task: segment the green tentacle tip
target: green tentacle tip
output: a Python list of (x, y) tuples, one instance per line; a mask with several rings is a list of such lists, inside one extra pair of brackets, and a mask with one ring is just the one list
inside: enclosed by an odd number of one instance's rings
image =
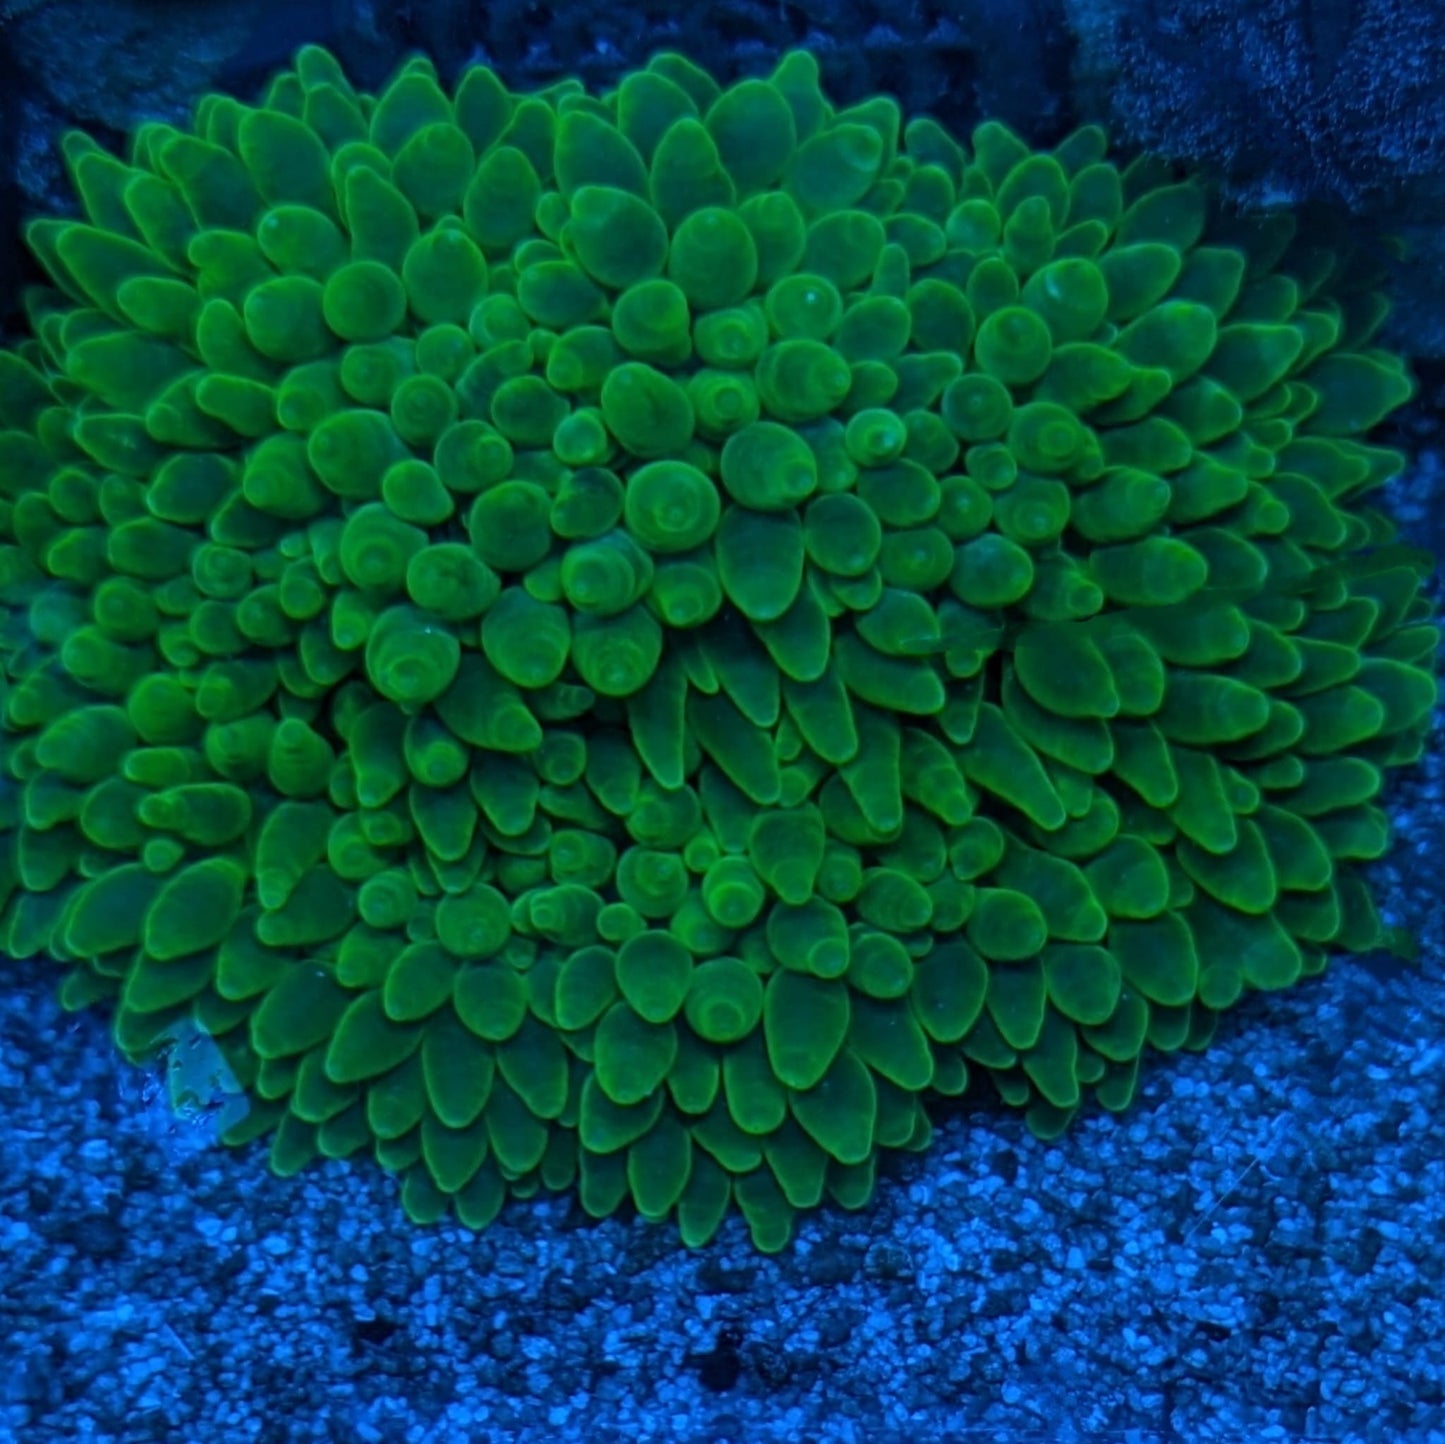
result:
[(881, 97), (838, 110), (805, 52), (730, 88), (666, 54), (597, 99), (572, 82), (522, 97), (476, 66), (448, 94), (425, 63), (406, 64), (379, 97), (356, 96), (331, 56), (307, 47), (260, 107), (200, 106), (194, 134), (152, 126), (124, 164), (69, 138), (84, 218), (33, 222), (26, 235), (53, 284), (30, 305), (38, 336), (0, 355), (0, 947), (60, 964), (66, 1006), (109, 1003), (119, 1044), (137, 1058), (189, 1029), (212, 1036), (239, 1091), (233, 1144), (270, 1134), (277, 1171), (367, 1151), (401, 1179), (409, 1214), (485, 1227), (509, 1198), (573, 1189), (587, 1213), (675, 1217), (689, 1246), (711, 1239), (735, 1205), (760, 1249), (782, 1249), (805, 1208), (866, 1203), (881, 1150), (927, 1146), (929, 1098), (989, 1087), (1050, 1138), (1085, 1104), (1126, 1108), (1146, 1049), (1201, 1048), (1238, 998), (1319, 973), (1331, 951), (1409, 946), (1379, 919), (1362, 868), (1389, 847), (1385, 778), (1420, 757), (1437, 692), (1426, 558), (1402, 546), (1369, 497), (1403, 462), (1365, 434), (1412, 393), (1404, 363), (1372, 343), (1384, 309), (1367, 268), (1276, 216), (1264, 227), (1217, 215), (1204, 185), (1108, 160), (1095, 126), (1040, 154), (995, 122), (962, 145)]

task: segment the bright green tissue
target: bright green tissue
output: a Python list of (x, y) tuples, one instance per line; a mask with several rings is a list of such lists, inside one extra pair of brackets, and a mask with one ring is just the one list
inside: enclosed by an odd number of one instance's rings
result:
[(66, 1007), (108, 1003), (120, 1048), (139, 1059), (190, 1028), (211, 1034), (250, 1106), (227, 1140), (269, 1139), (276, 1171), (366, 1152), (397, 1175), (411, 1217), (485, 1227), (509, 1199), (574, 1188), (584, 1211), (675, 1218), (688, 1245), (705, 1244), (736, 1208), (760, 1249), (782, 1249), (804, 1209), (865, 1204), (882, 1150), (927, 1147), (927, 1099), (987, 1087), (1053, 1138), (1085, 1104), (1127, 1107), (1146, 1052), (1205, 1046), (1223, 1009), (1319, 973), (1332, 953), (1390, 944), (1360, 869), (1389, 848), (1385, 778), (1420, 757), (1437, 692), (1426, 558), (1402, 546), (1370, 497), (1403, 463), (1365, 434), (1412, 393), (1403, 363), (1374, 343), (1385, 310), (1367, 259), (1333, 251), (1289, 217), (1216, 217), (1204, 186), (1147, 163), (1116, 168), (1092, 126), (1040, 154), (992, 121), (962, 145), (882, 96), (837, 110), (805, 52), (730, 88), (668, 53), (595, 98), (573, 81), (522, 97), (476, 66), (448, 94), (428, 60), (407, 60), (378, 98), (357, 94), (328, 55), (308, 46), (256, 107), (210, 97), (189, 129), (147, 125), (123, 167), (78, 135), (65, 142), (85, 218), (35, 220), (26, 234), (51, 283), (25, 293), (34, 335), (0, 356), (0, 947), (56, 960)]

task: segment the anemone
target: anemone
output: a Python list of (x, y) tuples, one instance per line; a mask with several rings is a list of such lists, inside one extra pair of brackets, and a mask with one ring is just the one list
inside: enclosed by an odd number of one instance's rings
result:
[(1420, 755), (1436, 688), (1425, 567), (1368, 499), (1403, 460), (1364, 437), (1412, 388), (1401, 361), (1371, 344), (1385, 313), (1370, 264), (1321, 245), (1287, 216), (1222, 218), (1203, 186), (1145, 158), (1119, 167), (1092, 125), (1040, 153), (994, 122), (963, 143), (884, 97), (836, 108), (806, 52), (729, 87), (669, 53), (597, 97), (572, 80), (523, 96), (476, 66), (448, 94), (426, 59), (409, 60), (378, 97), (357, 92), (328, 53), (307, 47), (254, 106), (209, 94), (188, 126), (142, 125), (122, 160), (75, 132), (63, 144), (84, 215), (27, 229), (51, 283), (26, 295), (34, 336), (0, 357), (0, 646), (4, 683), (0, 939), (13, 957), (52, 956), (67, 1007), (109, 1004), (120, 1048), (142, 1058), (183, 1024), (210, 1034), (251, 1103), (227, 1141), (269, 1139), (277, 1171), (367, 1151), (399, 1178), (408, 1214), (484, 1227), (509, 1197), (573, 1188), (597, 1217), (628, 1203), (703, 1244), (736, 1204), (761, 1249), (782, 1248), (801, 1209), (866, 1203), (880, 1150), (926, 1147), (929, 1099), (987, 1084), (1049, 1138), (1088, 1101), (1123, 1110), (1146, 1051), (1201, 1047), (1242, 994), (1285, 987), (1385, 938), (1359, 866), (1388, 848), (1383, 778)]

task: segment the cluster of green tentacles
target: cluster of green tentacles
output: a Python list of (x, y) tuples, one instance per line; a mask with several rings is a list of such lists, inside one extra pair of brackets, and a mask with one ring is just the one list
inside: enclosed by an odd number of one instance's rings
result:
[(884, 97), (835, 109), (805, 52), (730, 88), (666, 53), (599, 99), (572, 80), (524, 97), (475, 67), (447, 94), (427, 60), (409, 61), (379, 97), (357, 93), (326, 52), (308, 47), (255, 106), (207, 95), (190, 128), (143, 124), (122, 160), (75, 133), (63, 145), (85, 217), (34, 221), (27, 236), (53, 283), (27, 296), (35, 337), (0, 358), (0, 653), (5, 677), (0, 939), (10, 954), (57, 959), (67, 1006), (109, 1002), (120, 1047), (141, 1057), (186, 1022), (210, 1034), (252, 1104), (228, 1141), (269, 1135), (278, 1172), (367, 1150), (400, 1177), (409, 1215), (485, 1226), (509, 1196), (573, 1187), (597, 1217), (628, 1202), (702, 1243), (736, 1203), (762, 1249), (783, 1247), (798, 1209), (868, 1199), (880, 1150), (926, 1146), (925, 1100), (984, 1079), (1049, 1137), (1091, 1096), (1110, 1110), (1130, 1102), (1144, 1048), (1200, 1047), (1244, 991), (1284, 987), (1383, 933), (1358, 865), (1387, 849), (1382, 776), (1419, 756), (1436, 689), (1423, 563), (1364, 499), (1403, 463), (1360, 437), (1411, 391), (1401, 363), (1369, 344), (1385, 313), (1370, 270), (1312, 242), (1288, 217), (1218, 219), (1203, 189), (1146, 159), (1118, 169), (1094, 126), (1039, 154), (992, 122), (963, 144)]

